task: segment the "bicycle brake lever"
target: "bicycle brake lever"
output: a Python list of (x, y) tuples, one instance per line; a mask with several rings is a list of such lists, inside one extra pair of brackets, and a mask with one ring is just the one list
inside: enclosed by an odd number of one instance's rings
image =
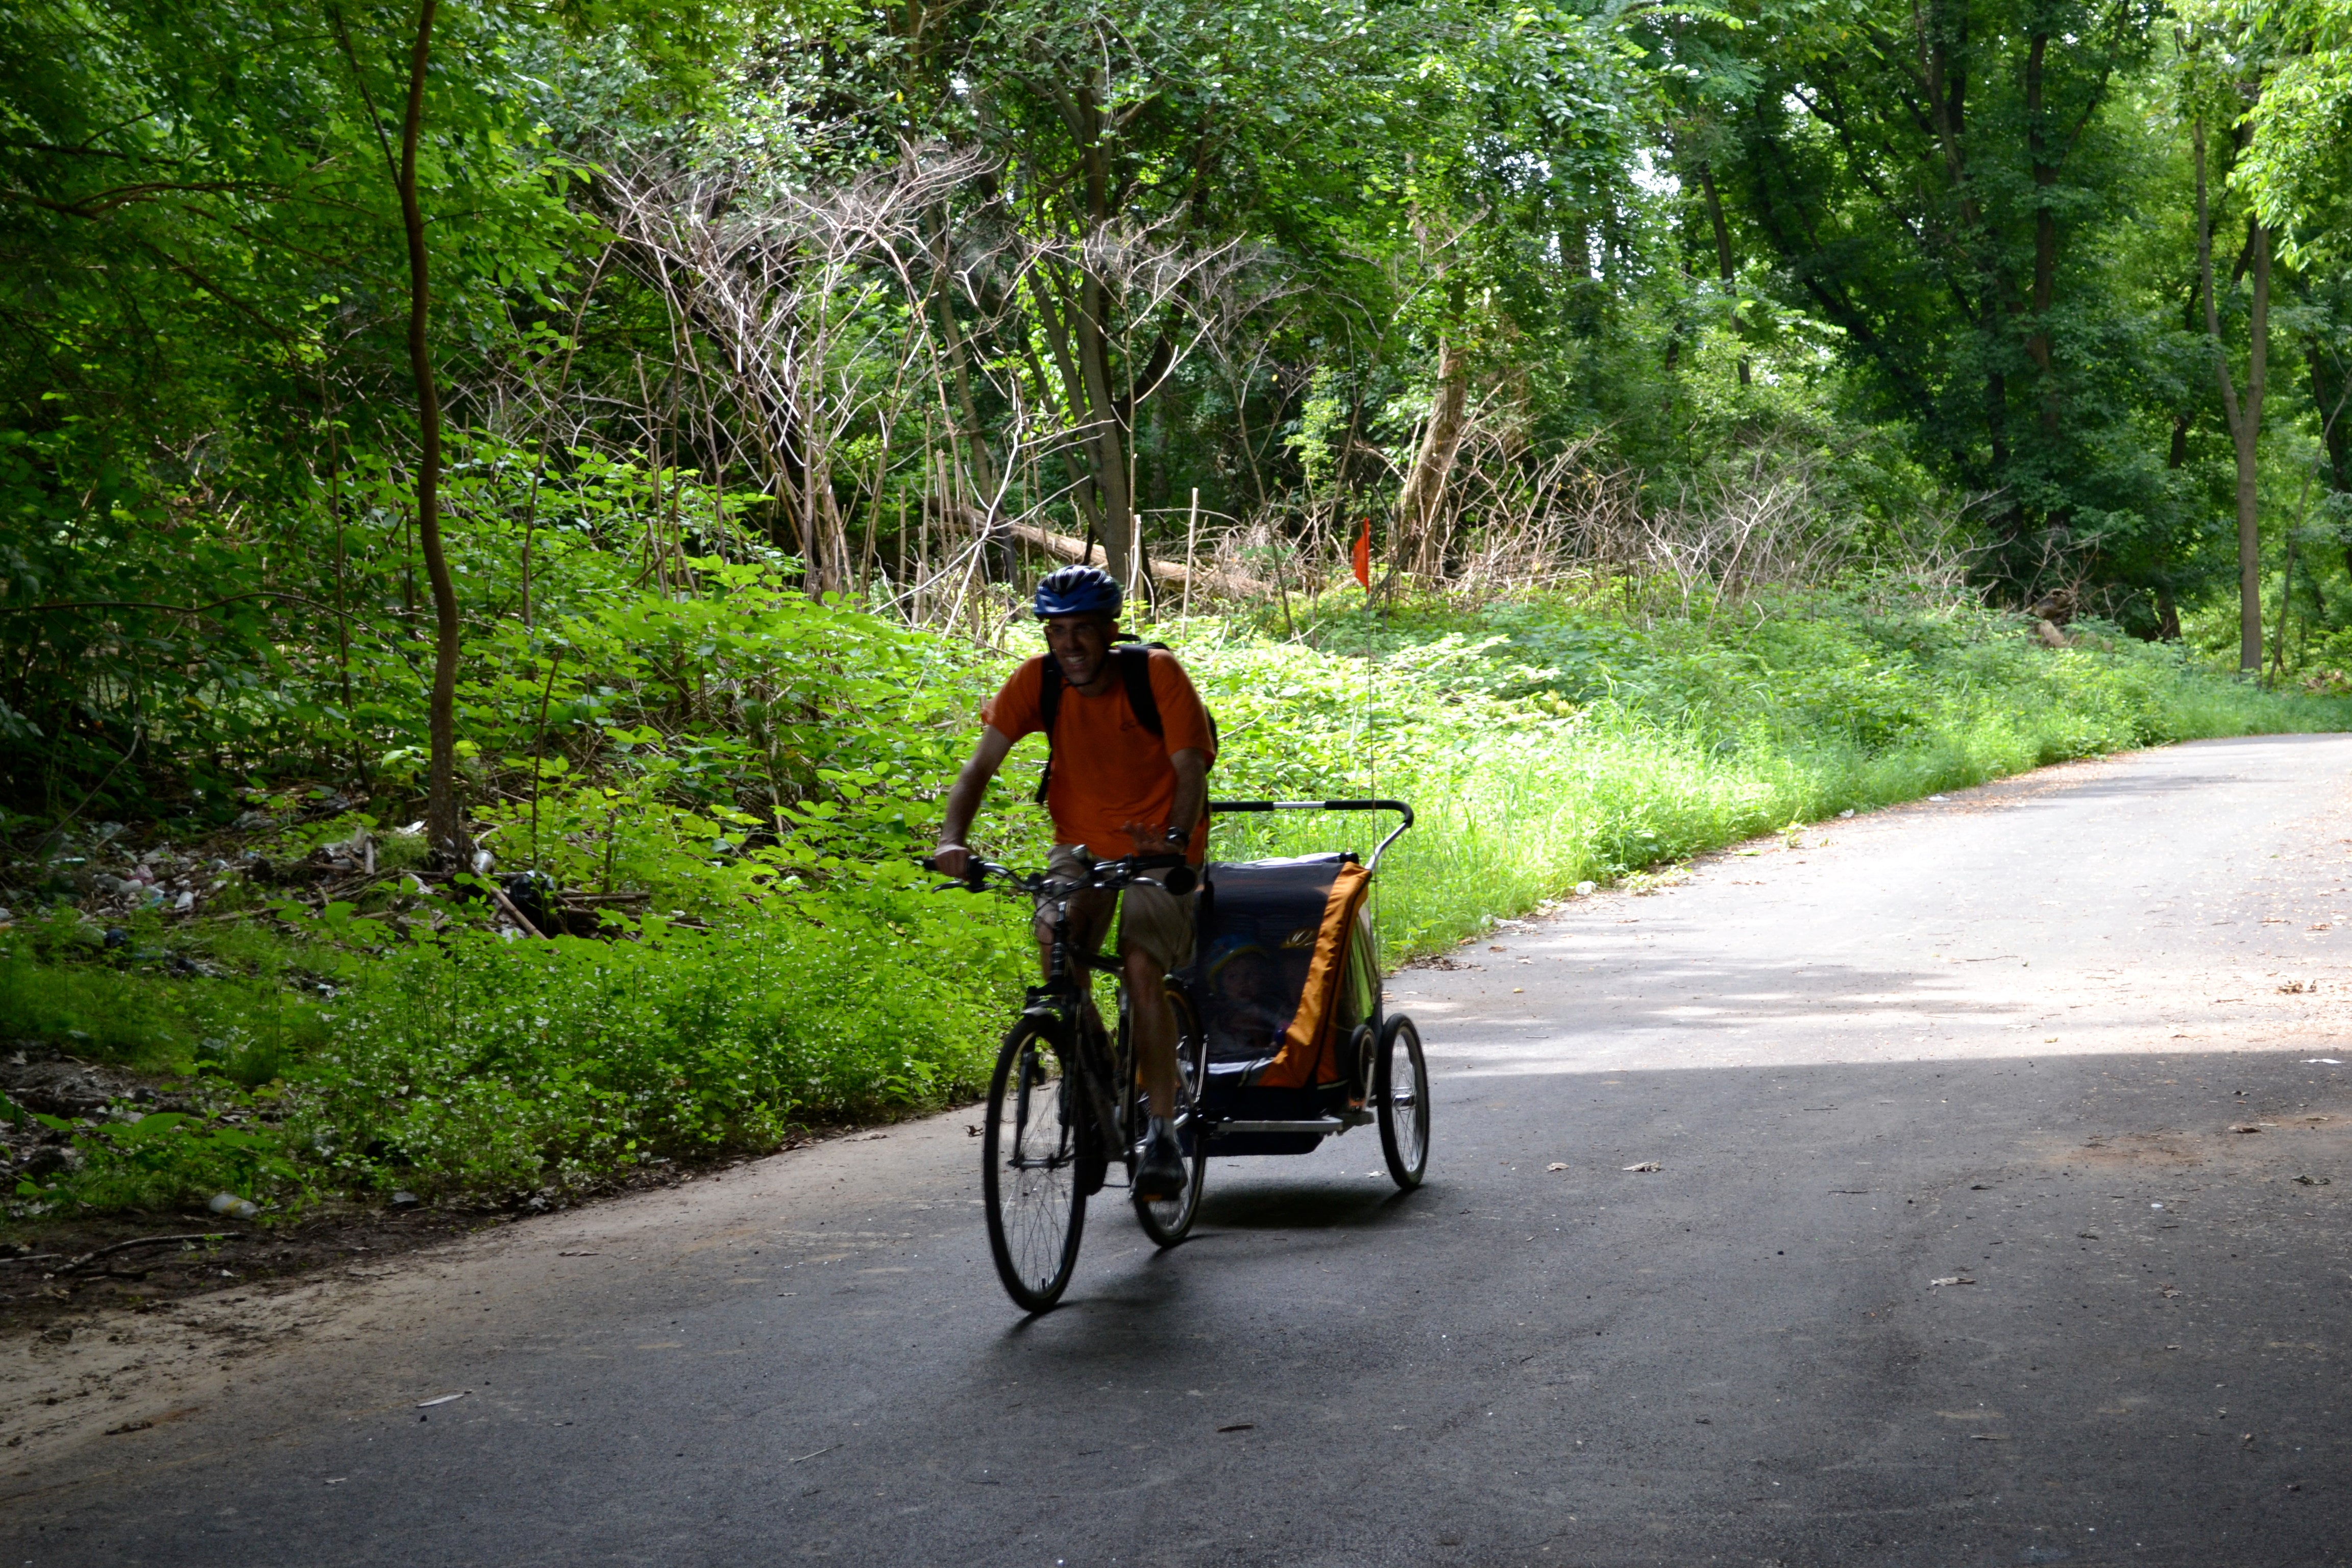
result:
[(1192, 891), (1198, 884), (1198, 874), (1182, 856), (1135, 856), (1127, 863), (1132, 868), (1129, 879), (1134, 879), (1134, 874), (1149, 871), (1160, 871), (1159, 882), (1171, 895), (1181, 897)]
[[(960, 888), (967, 891), (977, 892), (983, 891), (988, 867), (978, 857), (968, 855), (964, 871), (953, 880), (935, 887), (932, 891), (944, 891)], [(920, 868), (936, 873), (940, 871), (936, 855), (924, 858), (918, 862)]]

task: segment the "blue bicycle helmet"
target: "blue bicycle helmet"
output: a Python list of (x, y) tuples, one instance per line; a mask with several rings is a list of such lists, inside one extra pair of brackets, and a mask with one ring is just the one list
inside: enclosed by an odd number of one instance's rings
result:
[(1100, 568), (1075, 564), (1055, 570), (1037, 584), (1033, 612), (1037, 619), (1099, 614), (1116, 616), (1123, 605), (1123, 592), (1117, 580)]

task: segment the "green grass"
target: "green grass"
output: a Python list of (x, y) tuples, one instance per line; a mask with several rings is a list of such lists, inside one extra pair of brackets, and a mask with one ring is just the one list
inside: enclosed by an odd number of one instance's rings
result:
[[(1232, 627), (1208, 627), (1187, 655), (1220, 712), (1239, 714), (1251, 748), (1222, 771), (1213, 793), (1389, 794), (1410, 799), (1420, 819), (1383, 864), (1378, 916), (1391, 959), (1439, 949), (1590, 880), (1602, 882), (1801, 822), (1890, 805), (2074, 758), (2189, 739), (2352, 727), (2352, 701), (2278, 694), (2192, 666), (2178, 651), (2089, 630), (2073, 649), (2043, 648), (2013, 619), (1948, 601), (1874, 614), (1843, 596), (1814, 595), (1771, 605), (1766, 618), (1638, 626), (1560, 599), (1504, 605), (1480, 616), (1405, 615), (1367, 635), (1360, 612), (1334, 611), (1299, 644), (1234, 637)], [(1215, 851), (1228, 858), (1370, 846), (1361, 826), (1320, 816), (1229, 824)]]
[[(713, 847), (754, 820), (738, 811), (588, 790), (544, 804), (542, 830), (569, 881), (611, 873), (708, 927), (648, 918), (621, 939), (507, 942), (445, 907), (436, 927), (358, 920), (347, 905), (290, 928), (140, 925), (113, 951), (71, 914), (21, 925), (0, 943), (0, 1033), (182, 1077), (204, 1112), (184, 1122), (78, 1128), (81, 1173), (17, 1188), (16, 1212), (160, 1205), (228, 1187), (289, 1205), (401, 1188), (475, 1200), (595, 1180), (639, 1163), (772, 1146), (789, 1126), (931, 1107), (975, 1092), (1032, 960), (1022, 912), (999, 900), (929, 895), (913, 867), (973, 712), (1010, 666), (941, 644), (921, 678), (953, 693), (953, 733), (837, 719), (845, 748), (899, 748), (897, 770), (869, 763), (781, 846), (740, 852)], [(1260, 618), (1193, 622), (1175, 640), (1224, 728), (1214, 795), (1402, 795), (1421, 817), (1383, 867), (1376, 909), (1390, 957), (1440, 949), (1589, 880), (1603, 882), (1788, 826), (1965, 786), (2066, 759), (2197, 737), (2346, 728), (2352, 700), (2271, 695), (2161, 648), (2090, 631), (2074, 649), (2042, 648), (2017, 621), (1956, 600), (1810, 595), (1701, 620), (1635, 621), (1566, 596), (1367, 618), (1359, 601), (1328, 597), (1291, 638)], [(1385, 820), (1319, 816), (1223, 821), (1212, 853), (1227, 859), (1373, 844)], [(1037, 863), (1050, 829), (1026, 796), (1042, 748), (1032, 741), (993, 794), (980, 848), (1021, 866)], [(174, 952), (226, 973), (174, 978)]]

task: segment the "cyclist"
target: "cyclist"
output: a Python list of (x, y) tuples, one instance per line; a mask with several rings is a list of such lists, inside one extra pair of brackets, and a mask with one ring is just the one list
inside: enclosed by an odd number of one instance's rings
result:
[[(1208, 715), (1180, 662), (1163, 649), (1116, 648), (1123, 593), (1116, 580), (1097, 568), (1070, 565), (1050, 574), (1038, 584), (1033, 612), (1044, 626), (1048, 653), (1023, 663), (982, 710), (983, 733), (948, 795), (934, 863), (948, 875), (962, 875), (970, 852), (964, 841), (989, 783), (1017, 740), (1046, 729), (1045, 709), (1054, 705), (1046, 800), (1056, 837), (1048, 872), (1057, 879), (1083, 880), (1096, 860), (1118, 858), (1123, 837), (1138, 855), (1176, 857), (1197, 868), (1206, 845), (1206, 775), (1216, 748)], [(1136, 1196), (1157, 1203), (1181, 1197), (1187, 1180), (1182, 1151), (1169, 1121), (1177, 1106), (1176, 1023), (1164, 989), (1164, 975), (1192, 960), (1196, 893), (1175, 894), (1148, 877), (1128, 884), (1117, 934), (1138, 1063), (1150, 1113), (1146, 1143), (1136, 1178)], [(1118, 899), (1114, 893), (1083, 889), (1069, 903), (1073, 935), (1086, 952), (1098, 949)], [(1144, 658), (1158, 732), (1131, 700), (1124, 662)], [(1050, 963), (1050, 927), (1042, 915), (1036, 928), (1042, 956)]]

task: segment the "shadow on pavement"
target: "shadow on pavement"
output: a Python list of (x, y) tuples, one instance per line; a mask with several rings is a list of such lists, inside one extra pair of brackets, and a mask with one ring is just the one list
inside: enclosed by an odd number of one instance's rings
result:
[[(1398, 1191), (1383, 1172), (1376, 1183), (1360, 1173), (1346, 1185), (1319, 1175), (1298, 1183), (1269, 1184), (1221, 1194), (1213, 1182), (1203, 1197), (1196, 1226), (1246, 1230), (1319, 1229), (1371, 1226), (1401, 1216), (1399, 1210), (1412, 1202), (1415, 1194)], [(1381, 1152), (1374, 1137), (1359, 1136), (1371, 1163), (1378, 1165)], [(1279, 1171), (1277, 1161), (1270, 1158), (1259, 1163), (1270, 1175)]]

